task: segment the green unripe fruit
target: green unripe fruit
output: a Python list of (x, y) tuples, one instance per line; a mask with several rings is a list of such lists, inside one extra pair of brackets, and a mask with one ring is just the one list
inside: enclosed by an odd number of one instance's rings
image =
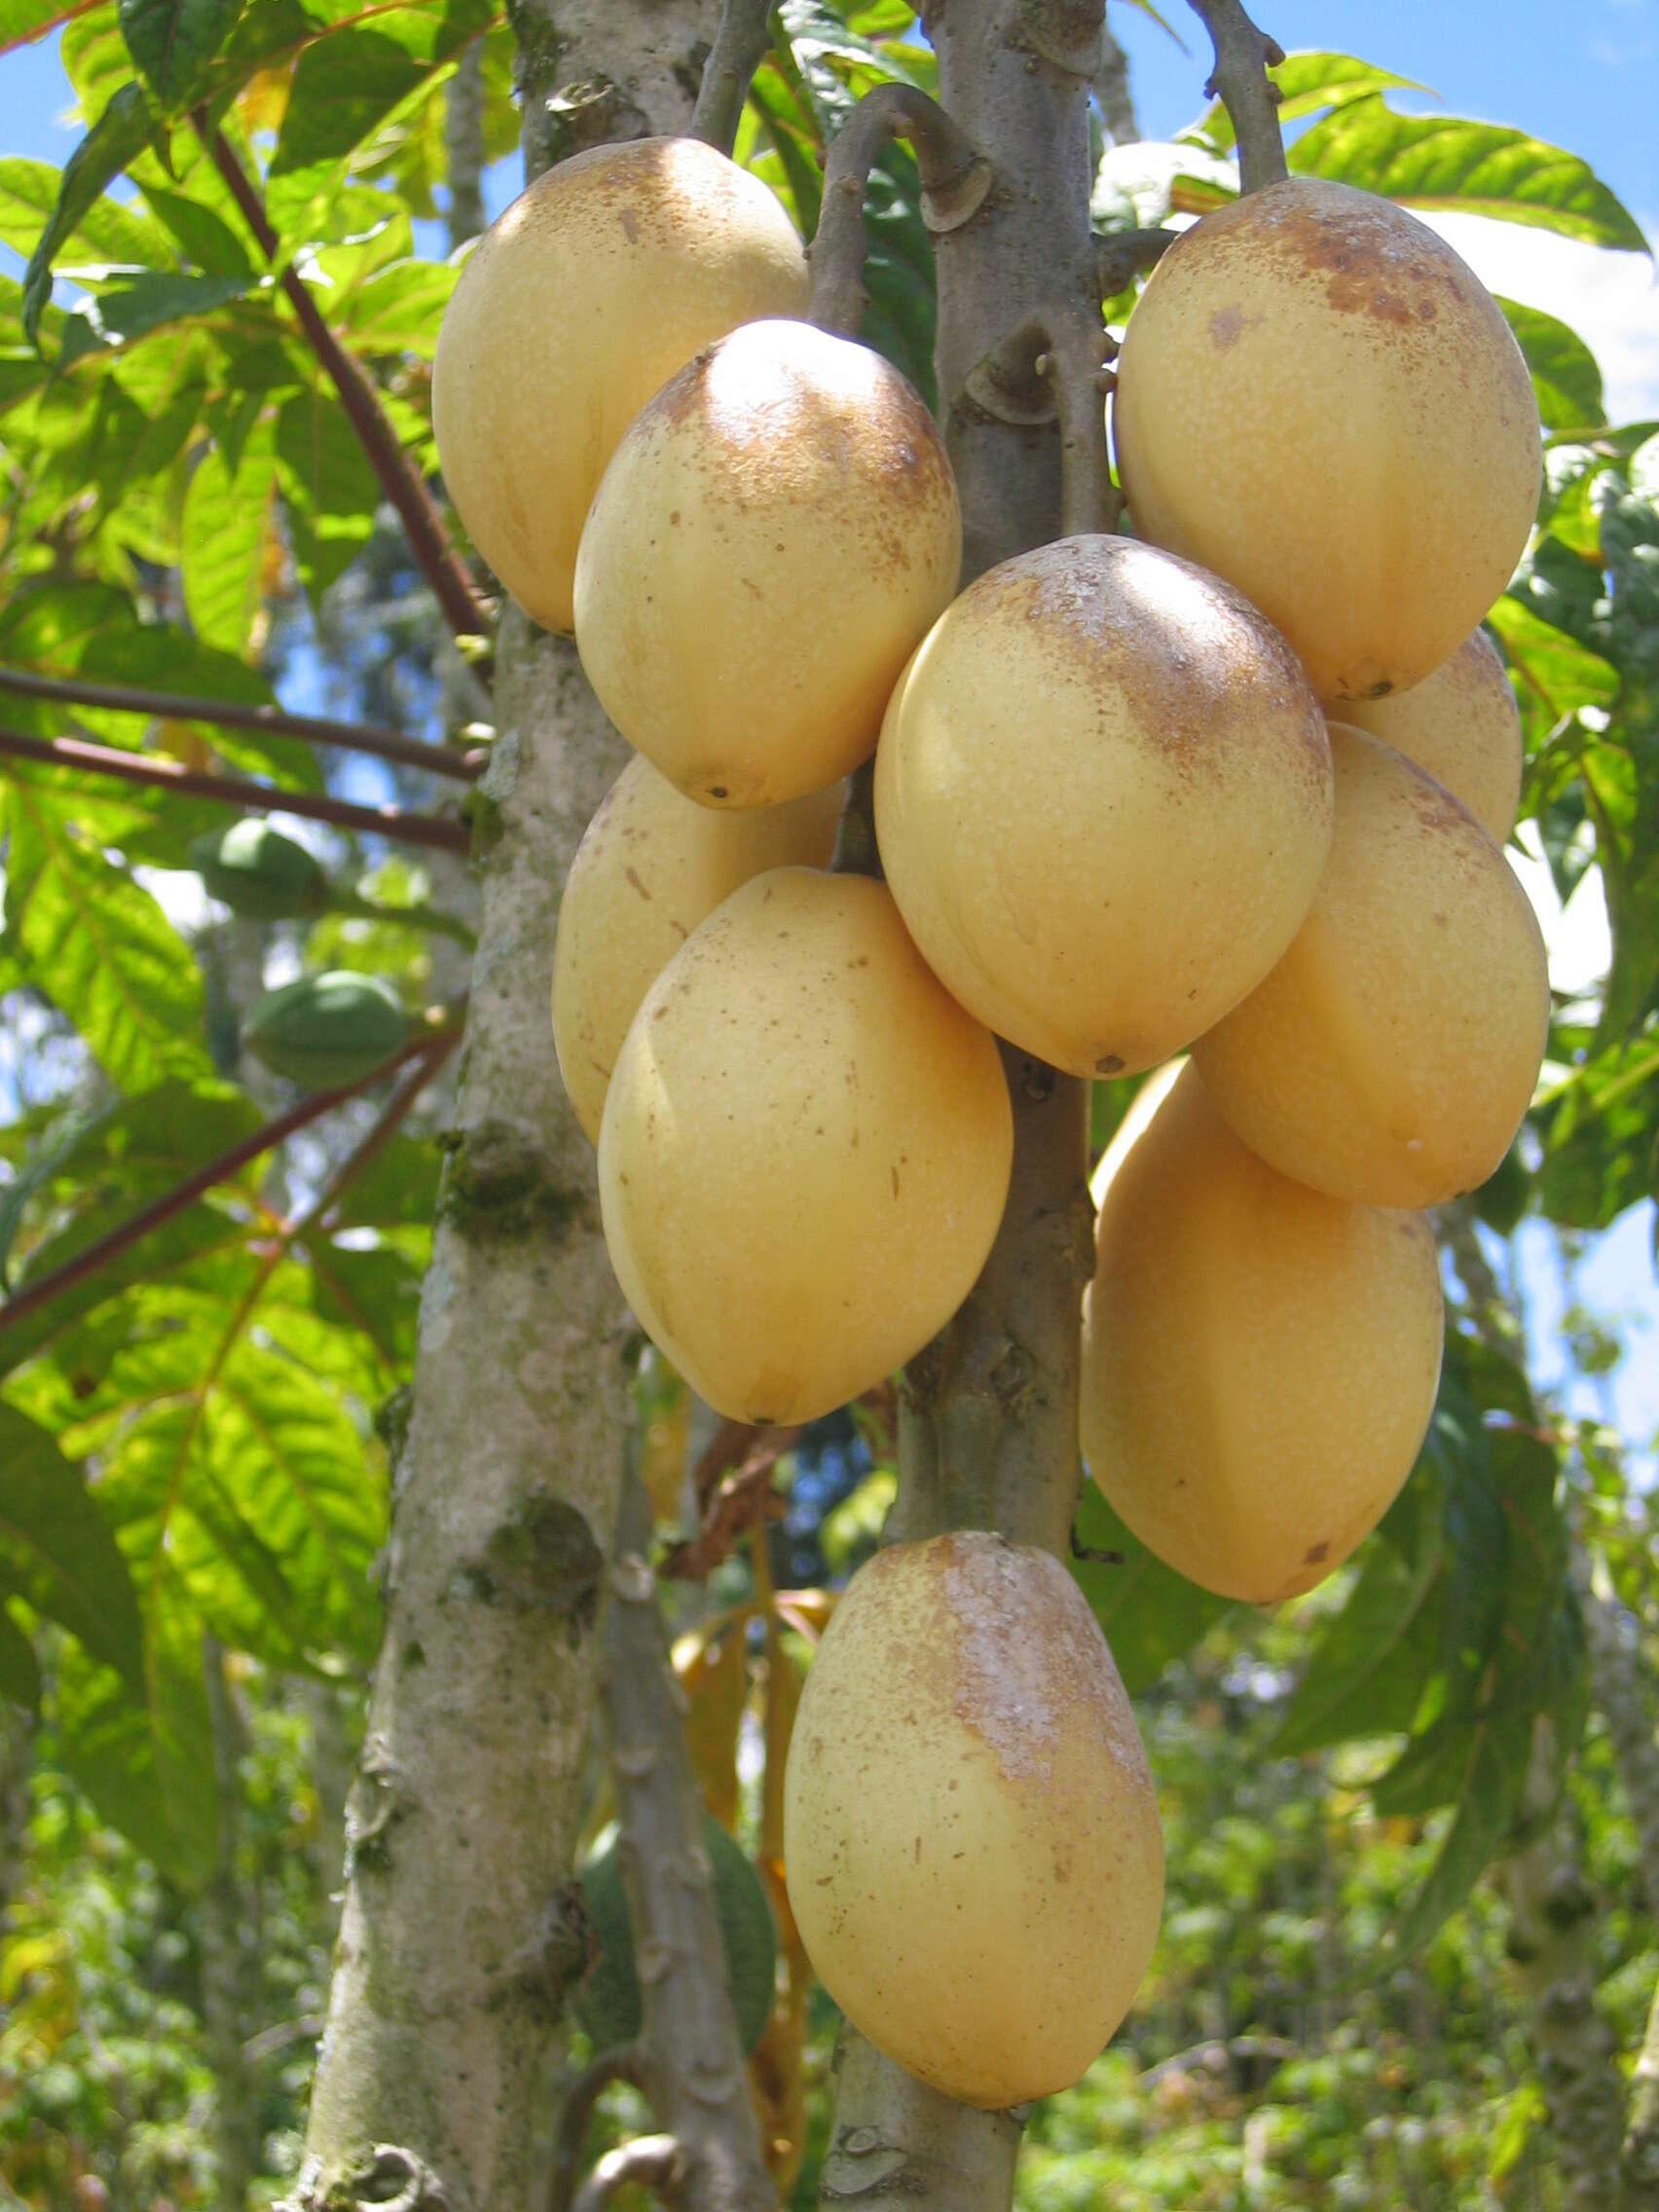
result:
[(267, 1069), (308, 1090), (327, 1089), (360, 1081), (404, 1048), (409, 1036), (409, 1017), (392, 987), (378, 977), (350, 971), (332, 971), (304, 977), (264, 996), (243, 1031), (243, 1044)]
[(328, 902), (328, 884), (325, 871), (310, 850), (274, 829), (264, 818), (241, 818), (226, 830), (207, 833), (192, 841), (189, 859), (211, 896), (239, 915), (263, 921), (301, 918), (321, 913)]
[[(712, 1816), (704, 1818), (702, 1844), (731, 1985), (741, 2048), (747, 2056), (758, 2041), (770, 2012), (775, 1982), (776, 1932), (770, 1904), (754, 1867), (733, 1838)], [(581, 1869), (579, 1881), (585, 1910), (598, 1952), (597, 1960), (575, 1991), (572, 2009), (599, 2051), (633, 2042), (641, 2032), (643, 2013), (631, 1918), (623, 1883), (617, 1842), (614, 1838)]]

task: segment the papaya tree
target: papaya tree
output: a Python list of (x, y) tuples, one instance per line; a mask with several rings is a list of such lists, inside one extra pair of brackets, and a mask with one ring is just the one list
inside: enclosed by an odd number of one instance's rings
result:
[[(0, 50), (56, 35), (86, 132), (67, 166), (0, 162), (0, 216), (26, 272), (0, 291), (0, 713), (6, 883), (0, 980), (24, 1049), (5, 1133), (0, 1691), (49, 1720), (58, 1758), (105, 1818), (235, 1930), (236, 1655), (314, 1686), (372, 1670), (360, 1757), (344, 1814), (345, 1894), (294, 2206), (600, 2204), (630, 2180), (684, 2206), (770, 2205), (786, 2192), (989, 2209), (1012, 2201), (1029, 2090), (966, 2100), (845, 2025), (829, 2136), (806, 2163), (801, 2065), (811, 1971), (784, 1877), (785, 1769), (806, 1653), (833, 1613), (832, 1592), (776, 1588), (766, 1528), (776, 1477), (823, 1408), (744, 1397), (711, 1422), (643, 1340), (607, 1254), (592, 1138), (605, 1102), (562, 1082), (547, 1007), (566, 884), (628, 752), (583, 670), (627, 721), (630, 655), (607, 671), (501, 590), (433, 396), (439, 331), (468, 263), (416, 252), (418, 218), (474, 232), (480, 164), (521, 144), (527, 181), (614, 147), (690, 134), (756, 181), (801, 272), (785, 311), (873, 349), (955, 489), (965, 588), (1063, 537), (1161, 536), (1135, 476), (1179, 441), (1156, 404), (1112, 471), (1103, 429), (1119, 339), (1191, 216), (1248, 222), (1256, 195), (1291, 180), (1544, 227), (1610, 251), (1645, 251), (1640, 227), (1585, 162), (1499, 126), (1405, 112), (1390, 71), (1331, 52), (1285, 55), (1232, 0), (1194, 0), (1214, 58), (1200, 120), (1168, 148), (1136, 143), (1100, 1), (952, 0), (922, 15), (885, 0), (354, 7), (330, 0), (11, 1)], [(1543, 489), (1476, 606), (1526, 744), (1520, 813), (1565, 897), (1593, 865), (1606, 886), (1613, 962), (1596, 1001), (1554, 1004), (1491, 1161), (1378, 1203), (1435, 1204), (1449, 1292), (1444, 1363), (1345, 1577), (1304, 1620), (1278, 1756), (1384, 1744), (1366, 1785), (1379, 1819), (1425, 1824), (1419, 1881), (1387, 1946), (1405, 1964), (1504, 1858), (1523, 1924), (1593, 1692), (1632, 1742), (1583, 1607), (1608, 1652), (1646, 1598), (1618, 1486), (1530, 1383), (1492, 1258), (1523, 1214), (1593, 1233), (1653, 1196), (1659, 1146), (1652, 671), (1659, 436), (1607, 422), (1592, 354), (1560, 320), (1500, 301), (1487, 336), (1544, 432)], [(943, 1318), (841, 1389), (893, 1487), (889, 1544), (993, 1530), (1088, 1602), (1129, 1692), (1144, 1695), (1229, 1609), (1292, 1587), (1188, 1580), (1082, 1475), (1079, 1304), (1093, 1267), (1088, 1174), (1154, 1059), (1031, 1038), (986, 1010), (981, 1072), (1009, 1113), (1002, 1184)], [(377, 559), (397, 571), (405, 613), (374, 650), (420, 660), (426, 727), (287, 711), (274, 674)], [(781, 1942), (770, 2013), (740, 2036), (702, 1823), (737, 1825), (736, 1745), (748, 1710), (764, 1756), (751, 1837)], [(574, 1866), (608, 1810), (642, 2000), (552, 2102), (571, 2001), (590, 2002), (607, 1913)], [(1635, 2176), (1651, 2124), (1592, 2020), (1547, 2115), (1565, 2141), (1587, 2110)], [(743, 1594), (667, 1646), (658, 1595), (748, 1559)], [(853, 773), (830, 883), (879, 873), (868, 778)], [(584, 2173), (593, 2102), (621, 2080), (654, 2116)], [(240, 2116), (235, 1973), (214, 1978), (224, 2112)], [(953, 988), (946, 954), (882, 837), (909, 933)], [(226, 2200), (243, 2201), (257, 2151), (228, 2123), (218, 2146)], [(1309, 814), (1299, 922), (1330, 838), (1328, 783)], [(1063, 761), (1005, 818), (1068, 812)], [(1422, 1230), (1414, 1291), (1437, 1329), (1434, 1261)], [(1236, 330), (1210, 319), (1220, 417)], [(466, 855), (479, 887), (474, 920), (445, 876)], [(1295, 1521), (1309, 1569), (1340, 1563)], [(1292, 681), (1270, 633), (1265, 689)], [(1443, 520), (1419, 512), (1407, 568)]]

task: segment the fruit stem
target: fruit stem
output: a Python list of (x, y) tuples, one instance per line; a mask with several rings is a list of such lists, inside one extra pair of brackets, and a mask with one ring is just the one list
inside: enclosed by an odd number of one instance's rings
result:
[(1238, 0), (1189, 0), (1209, 32), (1216, 64), (1204, 90), (1208, 96), (1220, 96), (1232, 122), (1238, 151), (1241, 192), (1248, 194), (1287, 178), (1288, 170), (1278, 120), (1279, 91), (1267, 74), (1268, 66), (1284, 61), (1283, 48), (1254, 23)]
[(830, 872), (860, 874), (881, 880), (882, 868), (876, 840), (873, 806), (873, 758), (861, 764), (848, 778)]
[(280, 811), (432, 849), (467, 852), (471, 836), (463, 823), (452, 818), (410, 813), (397, 807), (366, 805), (320, 794), (289, 791), (248, 780), (188, 769), (172, 760), (69, 739), (40, 740), (0, 726), (0, 755), (202, 797), (246, 812)]
[(1123, 290), (1133, 275), (1151, 269), (1180, 235), (1178, 231), (1161, 229), (1137, 229), (1095, 235), (1094, 241), (1096, 288), (1102, 301), (1110, 300)]
[(1061, 436), (1061, 534), (1066, 536), (1116, 531), (1123, 501), (1112, 482), (1105, 439), (1103, 398), (1112, 386), (1107, 363), (1117, 348), (1102, 326), (1098, 306), (1070, 295), (1048, 301), (1031, 312), (969, 374), (965, 394), (1000, 422), (1039, 424), (1058, 419)]
[(859, 100), (828, 149), (819, 225), (809, 250), (812, 272), (811, 319), (825, 329), (850, 336), (858, 333), (868, 298), (863, 277), (866, 249), (864, 204), (871, 172), (885, 146), (902, 136), (913, 147), (921, 176), (923, 219), (931, 234), (944, 234), (965, 225), (983, 203), (991, 182), (991, 167), (942, 107), (913, 87), (892, 83), (877, 87)]
[(718, 31), (704, 67), (688, 133), (730, 156), (752, 79), (767, 52), (770, 40), (770, 0), (724, 0)]
[[(367, 376), (329, 328), (303, 279), (291, 265), (280, 271), (277, 280), (318, 360), (334, 384), (345, 412), (386, 496), (403, 523), (412, 552), (455, 635), (490, 636), (495, 628), (491, 612), (456, 552), (424, 482), (410, 463)], [(260, 196), (222, 131), (211, 130), (204, 108), (198, 108), (193, 117), (197, 131), (267, 260), (275, 258), (279, 242)]]
[(542, 2212), (571, 2212), (579, 2182), (589, 2121), (601, 2092), (613, 2082), (623, 2082), (639, 2089), (644, 2082), (642, 2054), (636, 2045), (624, 2045), (600, 2052), (569, 2083), (561, 2103), (552, 2146), (550, 2182)]
[(157, 718), (296, 737), (307, 743), (361, 753), (462, 782), (473, 782), (488, 760), (486, 750), (461, 752), (418, 740), (381, 726), (350, 723), (323, 718), (289, 714), (275, 706), (207, 699), (140, 687), (58, 678), (0, 665), (0, 692), (108, 711), (142, 713)]

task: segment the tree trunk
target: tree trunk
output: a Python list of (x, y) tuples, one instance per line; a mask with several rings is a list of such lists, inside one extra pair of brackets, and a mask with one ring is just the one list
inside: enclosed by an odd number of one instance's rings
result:
[[(1625, 2132), (1625, 2098), (1612, 2032), (1597, 2010), (1589, 1937), (1596, 1905), (1581, 1869), (1581, 1852), (1570, 1806), (1564, 1806), (1541, 1837), (1508, 1862), (1506, 1878), (1513, 1918), (1508, 1939), (1530, 2013), (1529, 2036), (1559, 2154), (1563, 2212), (1609, 2212), (1619, 2201), (1621, 2143)], [(1533, 1756), (1539, 1793), (1553, 1788), (1542, 1745)]]
[(1659, 1990), (1656, 1990), (1631, 2087), (1629, 2111), (1620, 2162), (1623, 2190), (1619, 2212), (1659, 2212)]
[[(1036, 307), (1070, 300), (1098, 311), (1089, 231), (1088, 78), (1098, 59), (1101, 8), (1013, 0), (955, 0), (929, 12), (943, 104), (995, 171), (979, 215), (935, 241), (939, 276), (938, 382), (964, 515), (964, 580), (1060, 533), (1060, 442), (1055, 424), (1002, 422), (963, 395), (968, 373)], [(962, 1312), (907, 1371), (901, 1398), (900, 1489), (886, 1535), (912, 1540), (953, 1526), (990, 1527), (1064, 1555), (1080, 1476), (1077, 1431), (1079, 1304), (1088, 1270), (1090, 1214), (1087, 1189), (1087, 1086), (1005, 1046), (1016, 1131), (1009, 1207), (985, 1271)], [(822, 2205), (931, 2207), (934, 2212), (1002, 2212), (1010, 2204), (1023, 2116), (974, 2111), (919, 2085), (849, 2029), (841, 2036), (834, 2132), (821, 2173)]]
[[(396, 2200), (409, 2212), (529, 2212), (535, 2129), (568, 1980), (585, 1962), (569, 1888), (593, 1704), (600, 1586), (617, 1517), (628, 1322), (601, 1239), (593, 1155), (565, 1100), (554, 1058), (546, 1000), (559, 891), (581, 833), (625, 757), (567, 642), (543, 636), (514, 608), (497, 643), (497, 741), (475, 803), (483, 902), (458, 1101), (423, 1309), (408, 1426), (393, 1453), (392, 1525), (385, 1565), (386, 1629), (348, 1821), (346, 1900), (296, 2205), (306, 2212)], [(517, 0), (528, 170), (603, 139), (683, 128), (716, 14), (711, 0), (587, 0), (579, 6)]]

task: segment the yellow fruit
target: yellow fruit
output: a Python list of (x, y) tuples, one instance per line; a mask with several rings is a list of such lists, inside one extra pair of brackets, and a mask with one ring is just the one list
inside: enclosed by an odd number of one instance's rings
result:
[(804, 312), (809, 280), (800, 242), (771, 191), (717, 151), (695, 139), (644, 139), (599, 147), (553, 167), (534, 182), (492, 226), (465, 262), (442, 322), (433, 366), (433, 424), (446, 488), (476, 546), (509, 591), (544, 627), (569, 631), (572, 620), (571, 579), (583, 519), (605, 466), (633, 414), (699, 349), (753, 317)]
[(1330, 753), (1317, 706), (1285, 644), (1237, 593), (1187, 564), (1124, 538), (1079, 535), (1006, 561), (969, 587), (935, 626), (894, 691), (878, 751), (875, 785), (878, 838), (886, 875), (912, 936), (948, 989), (988, 1027), (1053, 1064), (1084, 1076), (1144, 1069), (1187, 1044), (1261, 980), (1291, 940), (1315, 890), (1331, 834)]
[(1136, 533), (1212, 570), (1241, 589), (1290, 639), (1321, 698), (1338, 701), (1403, 689), (1426, 677), (1472, 629), (1507, 583), (1533, 521), (1540, 481), (1540, 430), (1528, 369), (1499, 310), (1470, 270), (1435, 234), (1394, 204), (1341, 184), (1297, 176), (1202, 217), (1161, 260), (1130, 318), (1117, 370), (1113, 435)]
[(673, 377), (629, 426), (605, 473), (585, 528), (575, 572), (575, 633), (585, 671), (615, 726), (684, 793), (710, 805), (748, 807), (794, 798), (841, 778), (872, 751), (888, 696), (908, 654), (951, 599), (959, 573), (961, 530), (956, 489), (943, 443), (918, 392), (868, 348), (799, 322), (767, 321), (733, 332)]
[(1506, 841), (1514, 824), (1523, 776), (1523, 747), (1519, 707), (1502, 660), (1483, 631), (1477, 630), (1436, 670), (1409, 691), (1376, 700), (1349, 702), (1339, 718), (1385, 742), (1432, 775), (1464, 803), (1500, 846)]
[(1012, 1162), (1012, 1112), (995, 1041), (943, 991), (908, 940), (886, 888), (866, 878), (784, 867), (752, 879), (698, 927), (646, 992), (618, 1056), (601, 1126), (599, 1173), (605, 1234), (618, 1279), (639, 1320), (675, 1367), (722, 1415), (754, 1422), (809, 1420), (858, 1395), (911, 1356), (953, 1315), (984, 1264), (1001, 1219)]
[(1229, 1124), (1262, 1159), (1320, 1192), (1372, 1204), (1426, 1207), (1482, 1184), (1502, 1159), (1528, 1106), (1545, 1047), (1549, 1006), (1545, 949), (1532, 910), (1501, 852), (1459, 800), (1399, 754), (1361, 732), (1334, 722), (1329, 728), (1337, 774), (1337, 822), (1330, 861), (1308, 917), (1283, 960), (1250, 996), (1193, 1048), (1207, 1088)]
[(582, 838), (566, 882), (555, 943), (551, 1013), (561, 1074), (581, 1126), (597, 1145), (612, 1065), (640, 1002), (660, 971), (700, 923), (742, 884), (764, 870), (786, 865), (826, 866), (833, 849), (841, 793), (835, 788), (784, 806), (738, 812), (714, 812), (683, 797), (645, 759), (636, 756), (622, 772)]
[(1085, 1301), (1080, 1440), (1095, 1481), (1128, 1527), (1165, 1563), (1207, 1590), (1263, 1604), (1310, 1589), (1346, 1557), (1382, 1515), (1410, 1472), (1433, 1410), (1441, 1358), (1444, 1310), (1433, 1237), (1420, 1215), (1346, 1203), (1307, 1189), (1261, 1161), (1226, 1127), (1191, 1064), (1147, 1086), (1096, 1171), (1096, 1273)]
[(785, 1853), (789, 1900), (813, 1968), (854, 2025), (886, 2055), (945, 2095), (984, 2109), (999, 2109), (1070, 2086), (1113, 2035), (1133, 1999), (1155, 1944), (1162, 1894), (1162, 1840), (1147, 1762), (1128, 1701), (1100, 1630), (1070, 1574), (1047, 1553), (976, 1530), (887, 1548), (859, 1571), (841, 1599), (812, 1663), (793, 1730), (785, 1782)]

